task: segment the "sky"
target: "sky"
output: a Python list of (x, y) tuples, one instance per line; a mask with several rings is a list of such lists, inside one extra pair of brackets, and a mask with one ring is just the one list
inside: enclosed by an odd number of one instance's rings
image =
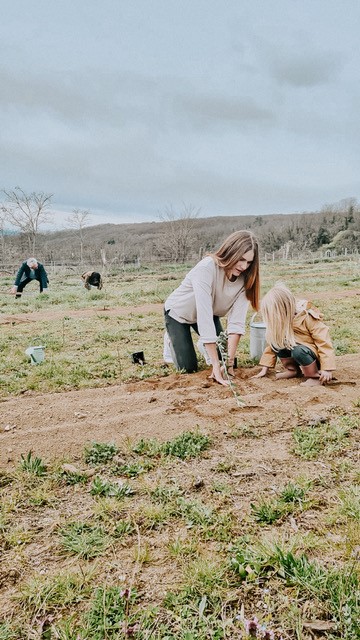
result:
[(155, 221), (170, 207), (177, 213), (189, 206), (201, 211), (200, 216), (288, 213), (318, 210), (343, 198), (360, 197), (360, 49), (359, 44), (360, 0), (54, 0), (1, 0), (0, 50), (0, 190), (19, 186), (27, 192), (51, 192), (57, 227), (75, 209), (90, 210), (92, 224)]

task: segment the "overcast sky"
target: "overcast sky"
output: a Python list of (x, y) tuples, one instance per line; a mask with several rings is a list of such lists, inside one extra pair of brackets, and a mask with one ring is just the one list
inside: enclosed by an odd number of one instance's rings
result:
[(21, 186), (24, 190), (53, 193), (53, 208), (58, 211), (58, 221), (75, 207), (92, 211), (92, 223), (159, 220), (159, 213), (171, 205), (176, 209), (184, 203), (201, 209), (201, 217), (217, 215), (287, 213), (318, 210), (325, 204), (360, 195), (360, 1), (354, 0), (1, 0), (0, 47), (0, 189)]

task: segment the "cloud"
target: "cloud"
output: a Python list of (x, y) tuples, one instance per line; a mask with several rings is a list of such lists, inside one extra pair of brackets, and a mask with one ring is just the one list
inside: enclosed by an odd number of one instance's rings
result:
[(219, 96), (212, 94), (197, 94), (193, 93), (190, 95), (181, 95), (177, 101), (177, 108), (179, 115), (197, 127), (204, 128), (212, 127), (217, 124), (237, 127), (240, 125), (247, 126), (252, 124), (270, 126), (276, 122), (276, 116), (274, 111), (259, 104), (252, 98), (248, 96), (231, 97)]
[(324, 85), (335, 82), (346, 64), (347, 58), (346, 54), (333, 48), (321, 46), (316, 42), (311, 41), (308, 34), (293, 30), (287, 34), (283, 34), (275, 46), (272, 42), (256, 37), (252, 38), (252, 45), (255, 49), (255, 53), (261, 65), (279, 85), (287, 85), (299, 88), (309, 88)]
[(269, 62), (269, 70), (273, 77), (281, 84), (285, 84), (297, 87), (313, 87), (326, 84), (335, 80), (343, 66), (343, 61), (340, 56), (332, 52), (326, 52), (312, 56), (309, 52), (303, 52), (300, 54), (287, 55), (287, 59), (274, 56)]

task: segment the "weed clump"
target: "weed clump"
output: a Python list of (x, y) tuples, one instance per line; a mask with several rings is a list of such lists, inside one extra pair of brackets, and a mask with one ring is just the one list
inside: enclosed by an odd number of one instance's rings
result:
[(61, 545), (65, 552), (83, 559), (90, 559), (102, 554), (107, 545), (107, 538), (102, 528), (85, 523), (77, 522), (68, 523), (68, 524), (60, 530)]
[(118, 452), (118, 447), (113, 443), (101, 443), (94, 442), (89, 446), (85, 448), (84, 455), (85, 463), (95, 465), (106, 463), (112, 460)]
[(197, 457), (200, 453), (208, 448), (211, 442), (209, 437), (198, 432), (185, 432), (173, 440), (165, 443), (162, 448), (163, 455), (177, 457), (184, 460), (185, 459)]

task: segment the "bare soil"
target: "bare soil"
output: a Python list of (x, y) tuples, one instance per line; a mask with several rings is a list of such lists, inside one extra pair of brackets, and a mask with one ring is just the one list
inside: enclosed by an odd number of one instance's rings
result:
[[(173, 373), (166, 377), (108, 387), (57, 393), (40, 394), (29, 391), (18, 397), (1, 402), (0, 429), (0, 463), (10, 467), (17, 464), (21, 454), (25, 454), (30, 450), (49, 461), (58, 457), (75, 460), (81, 456), (85, 445), (92, 441), (117, 443), (123, 439), (157, 438), (162, 441), (170, 439), (186, 430), (191, 430), (198, 426), (201, 430), (220, 433), (250, 425), (261, 439), (261, 448), (266, 447), (274, 460), (288, 449), (281, 444), (285, 434), (292, 430), (295, 417), (303, 416), (306, 421), (335, 409), (354, 410), (354, 403), (358, 403), (360, 395), (359, 389), (360, 363), (358, 354), (337, 357), (336, 379), (326, 386), (308, 387), (300, 386), (301, 379), (275, 380), (274, 373), (263, 379), (251, 378), (260, 369), (256, 367), (237, 370), (235, 379), (240, 396), (246, 403), (245, 408), (239, 408), (231, 390), (208, 380), (208, 370), (189, 375)], [(55, 317), (57, 311), (1, 317), (1, 322), (27, 322)], [(129, 308), (103, 309), (89, 309), (67, 312), (68, 315), (87, 316), (96, 313), (129, 313)], [(157, 311), (161, 304), (138, 306), (137, 311)], [(257, 455), (260, 442), (256, 440), (249, 455)], [(348, 292), (354, 296), (359, 292)]]

